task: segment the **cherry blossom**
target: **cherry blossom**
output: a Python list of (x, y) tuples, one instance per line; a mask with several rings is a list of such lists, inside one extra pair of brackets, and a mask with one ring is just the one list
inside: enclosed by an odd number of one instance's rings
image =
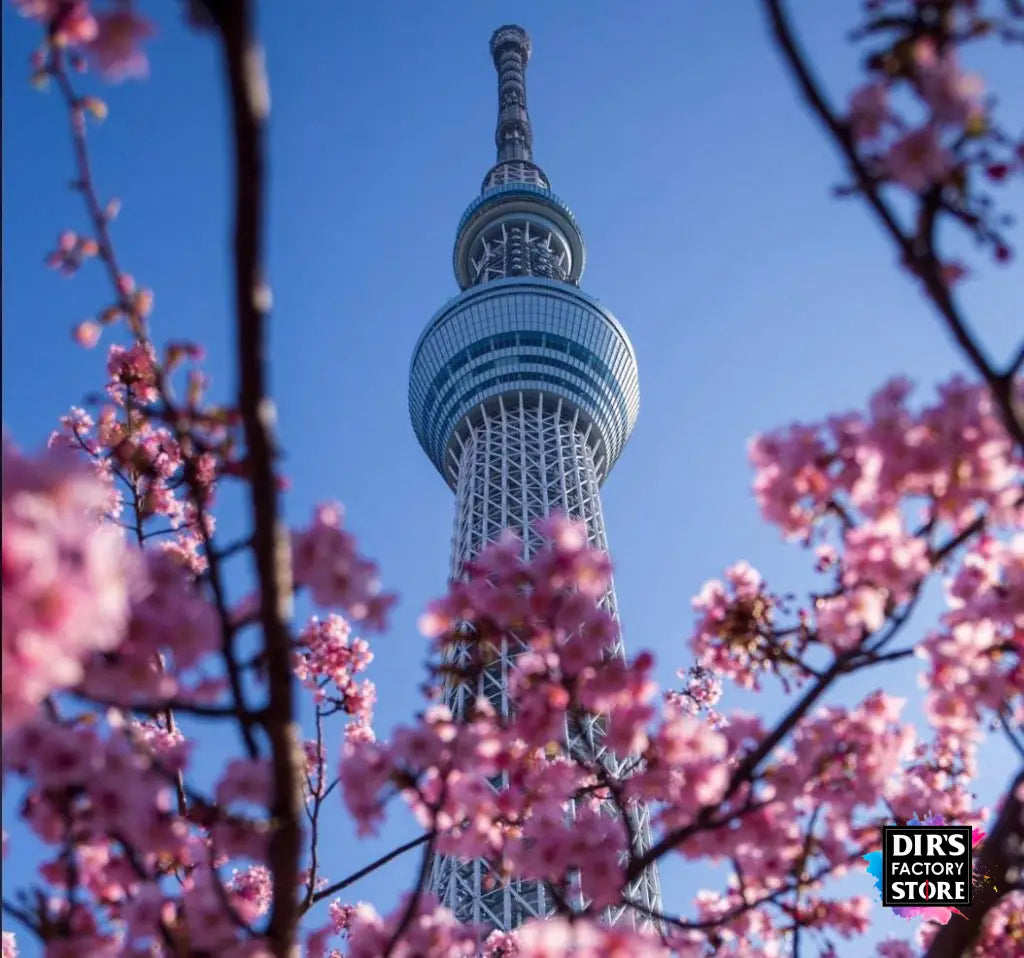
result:
[(868, 84), (860, 88), (850, 97), (849, 120), (854, 136), (860, 140), (871, 140), (878, 137), (884, 125), (891, 116), (888, 103), (888, 91), (884, 84), (875, 82)]
[(99, 525), (108, 494), (106, 485), (64, 450), (52, 450), (33, 460), (20, 454), (5, 440), (3, 451), (3, 721), (5, 735), (27, 719), (51, 691), (75, 685), (83, 678), (83, 661), (95, 651), (113, 651), (124, 638), (132, 598), (145, 593), (145, 582), (121, 532), (110, 525)]
[(13, 0), (22, 15), (52, 26), (54, 41), (61, 44), (74, 45), (89, 43), (96, 38), (98, 31), (97, 20), (91, 11), (88, 0), (19, 0)]
[(116, 81), (131, 77), (144, 79), (148, 74), (148, 60), (140, 45), (141, 41), (153, 35), (153, 28), (149, 21), (137, 16), (129, 7), (100, 14), (96, 19), (97, 27), (95, 35), (90, 41), (87, 50), (101, 72), (107, 79)]
[(368, 727), (372, 717), (372, 710), (376, 695), (373, 683), (365, 679), (357, 681), (356, 676), (365, 671), (374, 658), (367, 641), (352, 636), (349, 624), (339, 615), (333, 614), (323, 620), (314, 617), (300, 636), (300, 648), (296, 661), (296, 674), (306, 687), (313, 691), (315, 701), (319, 704), (328, 701), (352, 717), (358, 724)]
[(407, 927), (391, 953), (399, 958), (453, 958), (474, 956), (477, 952), (477, 937), (473, 929), (459, 923), (447, 909), (434, 905), (425, 897), (419, 901), (408, 922), (403, 921), (408, 903), (403, 903), (386, 918), (380, 917), (371, 906), (361, 903), (355, 907), (350, 920), (348, 958), (377, 958), (386, 951), (402, 921)]
[(381, 593), (377, 566), (357, 554), (355, 538), (342, 528), (343, 510), (338, 503), (317, 507), (311, 526), (305, 531), (293, 533), (292, 542), (295, 584), (309, 587), (314, 602), (321, 606), (346, 608), (353, 618), (377, 629), (383, 628), (388, 610), (395, 600), (393, 595)]
[(954, 53), (938, 54), (932, 44), (922, 41), (916, 48), (916, 76), (922, 98), (931, 110), (932, 119), (938, 123), (962, 127), (982, 113), (980, 97), (985, 85), (979, 76), (962, 72), (959, 67)]

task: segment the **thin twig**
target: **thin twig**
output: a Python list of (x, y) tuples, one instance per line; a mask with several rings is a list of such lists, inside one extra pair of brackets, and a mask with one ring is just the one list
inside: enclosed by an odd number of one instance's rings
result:
[(363, 868), (315, 893), (312, 898), (311, 904), (315, 904), (339, 892), (355, 883), (389, 862), (411, 850), (430, 841), (433, 833), (428, 832), (397, 847)]

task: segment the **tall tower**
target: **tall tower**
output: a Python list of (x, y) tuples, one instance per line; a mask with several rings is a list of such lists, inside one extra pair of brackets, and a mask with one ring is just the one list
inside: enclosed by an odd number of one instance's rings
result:
[[(497, 161), (484, 178), (480, 195), (468, 206), (457, 227), (453, 263), (461, 292), (432, 318), (415, 347), (410, 372), (409, 408), (413, 425), (421, 446), (457, 496), (450, 575), (456, 580), (469, 560), (508, 527), (521, 536), (527, 557), (539, 546), (532, 522), (557, 510), (585, 522), (592, 545), (607, 549), (600, 489), (634, 427), (639, 407), (638, 367), (630, 339), (612, 313), (578, 288), (586, 257), (582, 233), (569, 207), (551, 191), (546, 175), (532, 159), (532, 132), (526, 103), (525, 72), (531, 49), (528, 34), (519, 26), (502, 26), (491, 36), (490, 49), (498, 75)], [(544, 886), (521, 878), (504, 884), (481, 861), (464, 863), (440, 855), (431, 863), (430, 888), (463, 922), (483, 922), (507, 930), (554, 910)], [(454, 682), (445, 689), (447, 703), (458, 718), (482, 694), (503, 714), (508, 714), (507, 678), (518, 650), (508, 646), (473, 687)], [(615, 773), (620, 763), (602, 747), (601, 719), (592, 717), (566, 732), (570, 749), (599, 758)], [(651, 868), (631, 890), (631, 898), (650, 908), (660, 907), (657, 871)], [(642, 807), (631, 817), (639, 851), (650, 845), (649, 813)], [(603, 602), (615, 614), (614, 591)], [(622, 656), (621, 642), (608, 653)], [(613, 921), (623, 918), (621, 910), (607, 916)]]

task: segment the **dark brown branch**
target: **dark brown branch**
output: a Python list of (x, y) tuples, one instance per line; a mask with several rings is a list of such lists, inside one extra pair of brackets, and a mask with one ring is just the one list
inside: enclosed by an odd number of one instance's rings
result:
[(1004, 375), (1007, 379), (1013, 379), (1024, 365), (1024, 341), (1022, 341), (1014, 357), (1011, 361)]
[(274, 408), (267, 389), (267, 322), (271, 296), (263, 274), (265, 163), (265, 127), (270, 105), (262, 50), (254, 31), (252, 4), (244, 0), (222, 0), (207, 6), (222, 37), (232, 119), (235, 177), (234, 252), (237, 361), (239, 365), (239, 402), (249, 466), (254, 551), (260, 595), (260, 618), (266, 655), (269, 701), (263, 724), (271, 745), (274, 794), (271, 810), (274, 824), (267, 861), (273, 876), (273, 904), (266, 935), (279, 958), (297, 956), (297, 925), (300, 912), (295, 881), (301, 852), (303, 802), (301, 746), (297, 736), (289, 627), (292, 594), (288, 537), (279, 514), (275, 470)]
[[(975, 871), (990, 878), (976, 886), (972, 905), (962, 910), (966, 919), (952, 920), (940, 927), (924, 958), (948, 958), (965, 954), (978, 937), (986, 916), (1005, 894), (1014, 888), (1021, 888), (1024, 865), (1024, 806), (1019, 796), (1024, 786), (1024, 769), (1016, 775), (1008, 791), (1003, 809), (993, 828), (984, 841), (975, 862)], [(1015, 868), (1016, 878), (1011, 877)]]
[(402, 915), (384, 951), (383, 958), (389, 958), (405, 933), (415, 916), (422, 898), (428, 870), (430, 865), (437, 836), (437, 832), (433, 831), (428, 834), (428, 840), (424, 849), (415, 886)]
[(1021, 734), (1021, 730), (1014, 730), (1009, 721), (1010, 709), (1009, 705), (999, 708), (998, 715), (999, 723), (1011, 745), (1024, 761), (1024, 739), (1018, 739), (1018, 735)]
[(41, 929), (38, 923), (33, 920), (33, 916), (28, 912), (20, 908), (4, 898), (2, 901), (2, 908), (4, 912), (8, 914), (35, 934), (41, 937)]
[(263, 712), (248, 710), (242, 713), (232, 706), (207, 705), (202, 703), (192, 703), (186, 700), (176, 699), (162, 699), (149, 702), (121, 702), (100, 698), (89, 693), (75, 689), (74, 692), (86, 701), (99, 706), (130, 710), (162, 717), (169, 711), (185, 713), (205, 718), (237, 718), (250, 724), (258, 720), (262, 716)]

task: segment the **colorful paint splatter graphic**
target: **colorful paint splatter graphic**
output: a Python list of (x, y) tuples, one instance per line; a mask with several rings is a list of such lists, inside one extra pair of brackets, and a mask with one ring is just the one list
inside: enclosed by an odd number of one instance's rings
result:
[[(953, 914), (965, 917), (958, 909), (951, 907), (931, 906), (933, 907), (892, 907), (893, 913), (907, 919), (918, 917), (944, 925), (947, 924)], [(874, 885), (880, 901), (882, 900), (883, 853), (879, 850), (865, 854), (863, 858), (867, 863), (867, 872), (874, 880)], [(935, 815), (922, 820), (915, 817), (907, 822), (907, 826), (942, 826), (947, 824), (944, 817)], [(982, 830), (975, 828), (972, 833), (972, 847), (976, 848), (986, 835)], [(977, 870), (971, 879), (976, 887), (985, 881), (985, 877), (978, 875)]]

